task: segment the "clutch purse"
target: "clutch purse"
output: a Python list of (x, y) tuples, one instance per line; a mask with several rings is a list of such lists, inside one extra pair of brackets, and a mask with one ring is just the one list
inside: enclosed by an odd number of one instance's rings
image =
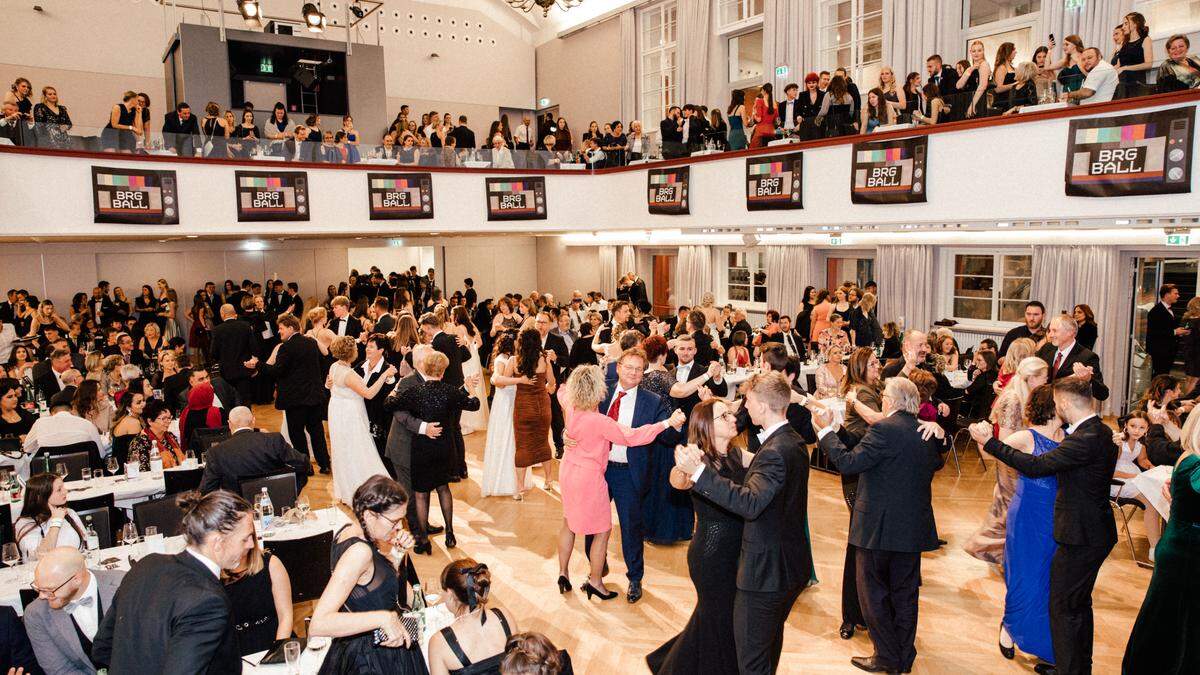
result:
[(300, 643), (302, 654), (306, 647), (307, 639), (299, 637), (290, 637), (292, 638), (276, 639), (266, 655), (260, 660), (259, 665), (263, 665), (282, 664), (286, 662), (284, 652), (284, 645), (289, 642), (296, 641)]

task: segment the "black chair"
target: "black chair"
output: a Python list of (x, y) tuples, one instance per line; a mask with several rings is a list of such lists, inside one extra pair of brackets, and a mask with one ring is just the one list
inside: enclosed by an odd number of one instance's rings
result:
[(289, 540), (264, 540), (263, 545), (283, 563), (288, 572), (292, 587), (293, 603), (318, 599), (331, 577), (332, 568), (329, 553), (332, 545), (333, 535), (332, 530), (305, 538)]
[(69, 507), (78, 513), (99, 508), (115, 508), (114, 495), (112, 492), (84, 499), (72, 500), (68, 494), (68, 503)]
[(201, 481), (204, 469), (202, 468), (194, 468), (192, 469), (172, 469), (164, 470), (163, 474), (165, 483), (165, 494), (172, 495), (198, 489)]
[(181, 522), (183, 513), (176, 504), (176, 495), (172, 495), (133, 504), (134, 522), (138, 529), (139, 533), (144, 533), (147, 526), (153, 526), (158, 528), (159, 533), (167, 537), (181, 534)]
[(239, 488), (243, 497), (252, 503), (255, 496), (261, 493), (262, 489), (266, 488), (276, 514), (281, 514), (284, 509), (294, 507), (298, 496), (298, 491), (296, 477), (294, 472), (288, 472), (261, 477), (239, 480)]
[(41, 451), (31, 459), (31, 474), (36, 467), (37, 472), (45, 471), (52, 472), (57, 464), (65, 464), (67, 469), (65, 481), (76, 481), (82, 479), (82, 470), (91, 466), (91, 462), (87, 451), (58, 454), (50, 454)]
[(27, 609), (31, 603), (37, 599), (39, 594), (31, 588), (24, 587), (19, 589), (19, 594), (23, 610)]
[(12, 511), (11, 504), (0, 505), (0, 545), (7, 543), (15, 543), (15, 532), (12, 517)]
[(94, 508), (75, 511), (86, 528), (89, 517), (93, 527), (96, 531), (101, 549), (114, 547), (115, 533), (113, 507), (101, 506)]
[(229, 438), (231, 433), (227, 426), (211, 428), (200, 428), (193, 430), (190, 434), (191, 437), (188, 446), (199, 458), (202, 453), (206, 452), (215, 445)]
[(117, 457), (122, 470), (128, 460), (128, 453), (131, 442), (138, 434), (127, 434), (120, 436), (113, 436), (112, 455)]
[(47, 454), (53, 457), (81, 452), (86, 452), (89, 460), (89, 466), (93, 469), (104, 469), (104, 463), (100, 455), (100, 451), (95, 442), (89, 441), (85, 441), (61, 446), (41, 446), (36, 455)]

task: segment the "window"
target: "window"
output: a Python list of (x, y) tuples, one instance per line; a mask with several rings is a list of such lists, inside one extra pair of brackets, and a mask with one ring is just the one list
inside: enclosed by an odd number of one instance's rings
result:
[(1200, 1), (1194, 0), (1142, 0), (1135, 3), (1133, 9), (1143, 14), (1150, 28), (1151, 35), (1160, 38), (1165, 38), (1177, 33), (1188, 34), (1200, 29)]
[(821, 47), (820, 62), (825, 69), (832, 71), (838, 67), (846, 68), (852, 79), (860, 83), (875, 82), (878, 78), (882, 56), (882, 0), (821, 0), (819, 7), (818, 26)]
[(679, 104), (677, 37), (677, 9), (674, 1), (645, 9), (640, 14), (640, 75), (641, 119), (646, 129), (657, 129), (657, 121), (664, 118), (666, 109), (670, 106)]
[(763, 78), (763, 32), (761, 29), (733, 37), (728, 39), (728, 76), (730, 84), (755, 83), (761, 83)]
[(964, 54), (968, 52), (970, 43), (976, 40), (983, 42), (985, 57), (994, 68), (994, 57), (1000, 45), (1006, 42), (1012, 42), (1016, 49), (1014, 63), (1031, 60), (1035, 49), (1044, 42), (1044, 36), (1035, 36), (1035, 28), (1040, 18), (1041, 0), (963, 0), (963, 26), (965, 33)]
[(726, 299), (732, 303), (766, 305), (767, 299), (765, 261), (765, 253), (761, 251), (731, 250), (727, 252)]
[(951, 317), (961, 320), (1000, 322), (1019, 322), (1023, 319), (1024, 305), (1029, 299), (1031, 278), (1032, 256), (1027, 254), (1015, 255), (1009, 254), (966, 253), (954, 255)]
[(764, 9), (764, 0), (720, 0), (719, 24), (722, 28), (758, 17), (762, 16)]
[(1040, 12), (1041, 0), (964, 0), (964, 16), (967, 21), (967, 27), (972, 27), (1036, 13)]

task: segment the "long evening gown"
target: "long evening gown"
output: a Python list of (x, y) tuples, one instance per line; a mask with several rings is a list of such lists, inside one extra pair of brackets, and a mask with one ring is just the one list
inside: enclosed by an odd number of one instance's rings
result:
[[(515, 459), (516, 447), (513, 424), (514, 404), (516, 389), (515, 385), (494, 388), (491, 410), (492, 414), (488, 426), (484, 452), (483, 476), (480, 483), (481, 495), (485, 497), (494, 495), (507, 496), (514, 495), (516, 488)], [(503, 370), (511, 356), (498, 355), (493, 366), (493, 371), (498, 372)]]
[[(1004, 571), (1007, 588), (1003, 623), (1018, 648), (1049, 663), (1055, 663), (1050, 634), (1049, 611), (1050, 564), (1057, 547), (1053, 537), (1054, 504), (1057, 491), (1057, 479), (1053, 475), (1041, 478), (1032, 478), (1022, 475), (1018, 478), (1014, 494), (1008, 508), (1004, 560)], [(1031, 430), (1034, 442), (1033, 455), (1040, 456), (1058, 447), (1059, 443)]]
[(333, 495), (335, 500), (350, 504), (358, 487), (369, 478), (375, 475), (389, 475), (380, 458), (371, 431), (364, 398), (345, 385), (345, 378), (355, 371), (339, 362), (331, 366), (330, 373), (332, 380), (328, 410), (331, 464), (333, 472)]
[(1172, 675), (1200, 672), (1200, 586), (1197, 582), (1196, 572), (1200, 559), (1200, 456), (1190, 455), (1181, 460), (1172, 473), (1170, 518), (1155, 551), (1156, 565), (1143, 603), (1133, 628), (1124, 657), (1122, 672), (1128, 675)]
[[(651, 672), (662, 675), (703, 673), (707, 675), (738, 674), (737, 656), (734, 649), (733, 610), (736, 593), (736, 579), (741, 547), (743, 520), (696, 493), (690, 492), (697, 519), (695, 535), (690, 543), (687, 556), (689, 572), (697, 593), (697, 605), (682, 632), (645, 657)], [(722, 467), (718, 473), (738, 484), (743, 483), (747, 469), (739, 465), (733, 469)]]
[[(1018, 474), (1016, 470), (1001, 462), (995, 462), (996, 472), (996, 485), (993, 491), (993, 498), (983, 524), (963, 545), (963, 550), (975, 558), (989, 563), (1003, 564), (1006, 536), (1007, 512), (1017, 484)], [(1024, 427), (1022, 411), (1024, 404), (1015, 392), (1003, 390), (994, 404), (991, 416), (994, 428), (1020, 429)]]
[[(643, 500), (643, 524), (645, 539), (656, 544), (669, 544), (691, 539), (695, 520), (691, 499), (686, 492), (673, 489), (669, 482), (670, 471), (674, 466), (674, 456), (668, 447), (660, 444), (654, 446), (649, 458), (649, 475)], [(657, 394), (669, 404), (674, 404), (669, 392), (674, 380), (666, 370), (650, 370), (645, 375), (639, 388)]]
[(475, 391), (471, 392), (480, 402), (479, 410), (464, 412), (460, 418), (460, 427), (463, 435), (468, 435), (477, 431), (486, 430), (488, 426), (489, 412), (486, 393), (486, 385), (483, 380), (481, 359), (472, 337), (472, 341), (469, 347), (471, 358), (462, 365), (464, 377), (469, 377), (473, 375), (480, 375), (480, 380)]
[(544, 372), (538, 372), (532, 384), (516, 384), (514, 420), (513, 420), (516, 444), (515, 464), (518, 469), (549, 461), (552, 457), (549, 440), (551, 420), (551, 405), (546, 390), (546, 376)]

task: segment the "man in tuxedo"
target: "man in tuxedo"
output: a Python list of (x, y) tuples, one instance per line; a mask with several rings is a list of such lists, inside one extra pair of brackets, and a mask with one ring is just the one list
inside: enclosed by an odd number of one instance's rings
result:
[(660, 133), (661, 153), (663, 158), (668, 159), (686, 156), (683, 140), (683, 120), (681, 109), (677, 106), (671, 106), (667, 112), (666, 118), (660, 122)]
[(614, 302), (609, 306), (610, 314), (612, 318), (611, 322), (601, 327), (599, 339), (601, 343), (607, 344), (613, 341), (613, 333), (615, 329), (623, 329), (628, 327), (632, 316), (632, 306), (626, 301), (619, 300)]
[(124, 364), (131, 365), (144, 366), (147, 362), (145, 357), (141, 350), (134, 348), (134, 344), (132, 336), (125, 332), (123, 332), (117, 335), (116, 344), (105, 348), (102, 353), (106, 356), (117, 355), (121, 356)]
[(300, 295), (298, 289), (298, 284), (294, 282), (288, 282), (286, 294), (288, 304), (284, 311), (290, 312), (298, 319), (302, 318), (304, 314), (304, 300)]
[[(570, 363), (569, 350), (565, 341), (562, 337), (551, 332), (556, 323), (547, 311), (538, 312), (535, 321), (535, 327), (539, 334), (543, 351), (547, 357), (556, 382), (564, 383)], [(549, 394), (551, 409), (551, 427), (556, 456), (561, 460), (563, 453), (563, 433), (565, 425), (563, 411), (556, 395)]]
[[(62, 348), (56, 348), (51, 354), (48, 360), (42, 362), (48, 365), (40, 372), (32, 373), (36, 389), (48, 400), (54, 395), (63, 390), (66, 386), (63, 381), (64, 374), (73, 367), (72, 356), (71, 352)], [(38, 370), (36, 365), (34, 371)]]
[(290, 299), (285, 291), (285, 286), (283, 280), (275, 279), (272, 283), (269, 291), (266, 296), (265, 304), (266, 312), (273, 324), (275, 318), (282, 313), (290, 310)]
[(947, 105), (952, 106), (948, 116), (948, 120), (960, 119), (956, 114), (963, 106), (958, 104), (958, 93), (957, 82), (959, 77), (954, 67), (944, 64), (941, 55), (933, 54), (926, 61), (928, 81), (936, 86), (939, 94)]
[(235, 494), (240, 491), (239, 480), (283, 473), (290, 471), (296, 474), (297, 488), (302, 490), (312, 472), (307, 456), (302, 455), (290, 446), (279, 433), (263, 431), (255, 428), (256, 418), (248, 407), (238, 406), (231, 410), (228, 417), (231, 437), (211, 447), (205, 455), (206, 462), (199, 490), (205, 494), (218, 490), (226, 490)]
[[(447, 356), (449, 363), (442, 377), (443, 381), (456, 387), (462, 387), (465, 381), (461, 363), (470, 359), (469, 349), (459, 344), (458, 339), (443, 331), (443, 321), (434, 313), (425, 313), (420, 317), (419, 324), (427, 343), (435, 350)], [(467, 468), (465, 460), (465, 446), (462, 436), (459, 418), (461, 413), (452, 415), (451, 428), (444, 431), (451, 434), (455, 453), (451, 474), (459, 479), (467, 478)]]
[(322, 474), (330, 474), (330, 468), (323, 423), (323, 409), (327, 404), (320, 364), (321, 353), (315, 340), (301, 334), (299, 320), (291, 314), (283, 314), (276, 321), (281, 341), (263, 367), (263, 371), (274, 376), (277, 382), (276, 409), (285, 411), (289, 437), (294, 448), (307, 458), (309, 450), (309, 437), (312, 443), (312, 451)]
[(339, 336), (349, 336), (358, 340), (362, 332), (361, 322), (350, 313), (351, 301), (347, 296), (336, 296), (330, 304), (334, 317), (329, 324), (329, 329)]
[(674, 351), (677, 361), (676, 365), (668, 371), (674, 382), (669, 391), (674, 406), (682, 410), (689, 419), (693, 408), (703, 399), (711, 395), (725, 397), (728, 393), (728, 385), (723, 381), (724, 369), (718, 361), (711, 362), (705, 367), (700, 367), (695, 363), (696, 349), (695, 339), (689, 334), (684, 334), (675, 339)]
[(476, 139), (472, 130), (467, 126), (468, 120), (467, 115), (460, 115), (458, 119), (458, 125), (451, 132), (454, 136), (456, 140), (456, 147), (468, 149), (476, 147)]
[(315, 142), (310, 141), (310, 130), (303, 125), (297, 125), (291, 137), (284, 141), (283, 146), (284, 157), (287, 161), (302, 162), (314, 162), (320, 143), (319, 139)]
[(806, 359), (807, 355), (806, 340), (800, 336), (798, 332), (792, 328), (791, 317), (787, 315), (781, 315), (778, 320), (778, 331), (771, 335), (762, 337), (762, 343), (777, 342), (784, 347), (787, 356), (796, 358), (802, 361)]
[(797, 98), (799, 90), (799, 85), (795, 83), (788, 83), (784, 89), (785, 98), (777, 103), (778, 115), (776, 121), (777, 127), (783, 130), (785, 136), (791, 135), (798, 127), (799, 103)]
[(1170, 373), (1174, 363), (1178, 346), (1178, 337), (1189, 335), (1190, 331), (1185, 327), (1180, 327), (1180, 319), (1172, 308), (1179, 298), (1180, 292), (1175, 284), (1168, 283), (1161, 286), (1158, 292), (1158, 300), (1148, 314), (1147, 325), (1146, 350), (1150, 356), (1153, 376)]
[(250, 323), (238, 318), (233, 305), (224, 303), (221, 308), (222, 322), (211, 330), (210, 354), (211, 360), (218, 364), (221, 377), (235, 388), (239, 397), (239, 404), (250, 405), (254, 402), (253, 379), (254, 370), (258, 364), (258, 359), (255, 355), (257, 340)]
[(5, 302), (0, 302), (0, 323), (4, 323), (13, 324), (16, 317), (16, 311), (18, 304), (18, 293), (17, 289), (8, 289)]
[(690, 104), (686, 104), (683, 109), (683, 124), (681, 130), (681, 141), (684, 147), (684, 156), (703, 149), (703, 118), (697, 106)]
[(168, 113), (164, 116), (162, 132), (168, 148), (173, 149), (181, 157), (194, 157), (196, 145), (195, 140), (200, 134), (197, 118), (192, 115), (190, 107), (186, 102), (179, 102), (176, 107), (174, 112)]
[[(389, 363), (385, 357), (389, 348), (389, 340), (382, 332), (372, 332), (364, 343), (364, 358), (355, 368), (368, 388), (374, 386), (376, 382), (387, 374)], [(390, 417), (384, 407), (384, 396), (377, 395), (365, 401), (370, 430), (375, 442), (378, 453), (383, 457), (388, 432)], [(386, 302), (386, 297), (378, 299)], [(393, 380), (384, 384), (394, 384)]]
[(903, 377), (887, 379), (882, 397), (885, 418), (871, 425), (862, 440), (848, 451), (833, 429), (831, 412), (823, 408), (813, 412), (813, 424), (820, 427), (819, 444), (842, 475), (859, 475), (858, 485), (848, 542), (855, 547), (856, 577), (860, 602), (875, 649), (874, 656), (851, 658), (852, 665), (867, 672), (910, 672), (916, 656), (915, 642), (922, 552), (936, 550), (939, 546), (931, 499), (931, 482), (935, 472), (945, 463), (938, 441), (922, 435), (917, 417), (921, 397), (915, 384)]
[(802, 440), (788, 424), (785, 414), (792, 392), (782, 373), (761, 373), (748, 380), (745, 404), (753, 423), (764, 430), (757, 436), (762, 446), (750, 464), (744, 481), (738, 485), (704, 465), (702, 451), (693, 444), (676, 450), (676, 466), (691, 478), (694, 490), (716, 504), (745, 519), (737, 576), (734, 609), (734, 638), (739, 669), (743, 675), (760, 675), (774, 672), (778, 668), (785, 621), (796, 599), (812, 578), (813, 568), (807, 525), (807, 491), (809, 462)]
[(1008, 331), (1001, 343), (998, 357), (1004, 357), (1013, 341), (1022, 338), (1030, 338), (1036, 343), (1042, 340), (1045, 336), (1045, 329), (1043, 325), (1045, 314), (1045, 306), (1040, 302), (1035, 300), (1027, 303), (1024, 309), (1024, 324)]
[(58, 547), (43, 553), (39, 559), (34, 574), (33, 586), (39, 595), (25, 610), (24, 621), (37, 662), (46, 673), (95, 673), (96, 666), (92, 659), (92, 644), (102, 619), (112, 605), (112, 601), (125, 574), (122, 570), (88, 569), (84, 555), (78, 548)]
[(1117, 541), (1117, 533), (1109, 501), (1111, 481), (1118, 457), (1112, 431), (1094, 412), (1093, 383), (1082, 377), (1070, 376), (1055, 380), (1052, 386), (1055, 405), (1059, 415), (1067, 424), (1065, 438), (1057, 448), (1038, 457), (1015, 449), (994, 438), (988, 421), (970, 426), (971, 437), (997, 459), (1031, 478), (1056, 475), (1058, 487), (1054, 511), (1053, 534), (1057, 548), (1051, 560), (1049, 593), (1050, 633), (1056, 662), (1054, 667), (1041, 667), (1038, 672), (1077, 675), (1091, 673), (1093, 636), (1092, 592), (1100, 567)]
[[(814, 444), (818, 440), (812, 425), (812, 417), (807, 407), (800, 402), (804, 392), (797, 381), (801, 371), (799, 360), (786, 355), (781, 346), (777, 344), (769, 344), (763, 347), (760, 363), (763, 371), (783, 373), (788, 381), (793, 395), (786, 411), (786, 418), (790, 426), (801, 438), (805, 444)], [(747, 449), (753, 453), (759, 450), (760, 445), (757, 434), (762, 430), (754, 425), (744, 405), (737, 413), (737, 428), (739, 433), (747, 429), (751, 432), (748, 436)]]
[(375, 322), (372, 333), (383, 335), (390, 333), (396, 329), (396, 318), (390, 314), (390, 301), (387, 295), (379, 295), (374, 300), (370, 309), (371, 315)]
[(467, 308), (473, 311), (477, 305), (478, 299), (478, 294), (474, 287), (474, 283), (472, 278), (466, 278), (464, 281), (465, 288), (464, 295), (464, 301)]
[(1047, 333), (1047, 343), (1035, 354), (1050, 366), (1049, 378), (1051, 382), (1070, 376), (1077, 376), (1091, 384), (1091, 396), (1100, 401), (1108, 400), (1110, 390), (1104, 383), (1099, 358), (1096, 354), (1076, 341), (1078, 326), (1070, 316), (1063, 314), (1054, 318)]
[(104, 295), (99, 286), (93, 288), (91, 299), (89, 301), (89, 307), (96, 325), (98, 327), (107, 325), (111, 321), (111, 317), (115, 314), (115, 306), (112, 300), (106, 295)]
[(226, 491), (216, 491), (192, 502), (187, 499), (181, 526), (186, 538), (186, 550), (174, 555), (152, 553), (140, 559), (126, 575), (101, 622), (93, 644), (92, 659), (115, 673), (238, 673), (242, 668), (232, 617), (231, 602), (221, 582), (221, 571), (238, 569), (246, 552), (257, 545), (250, 504), (239, 496)]
[(633, 271), (629, 287), (630, 302), (641, 311), (648, 312), (651, 305), (650, 305), (645, 281)]

